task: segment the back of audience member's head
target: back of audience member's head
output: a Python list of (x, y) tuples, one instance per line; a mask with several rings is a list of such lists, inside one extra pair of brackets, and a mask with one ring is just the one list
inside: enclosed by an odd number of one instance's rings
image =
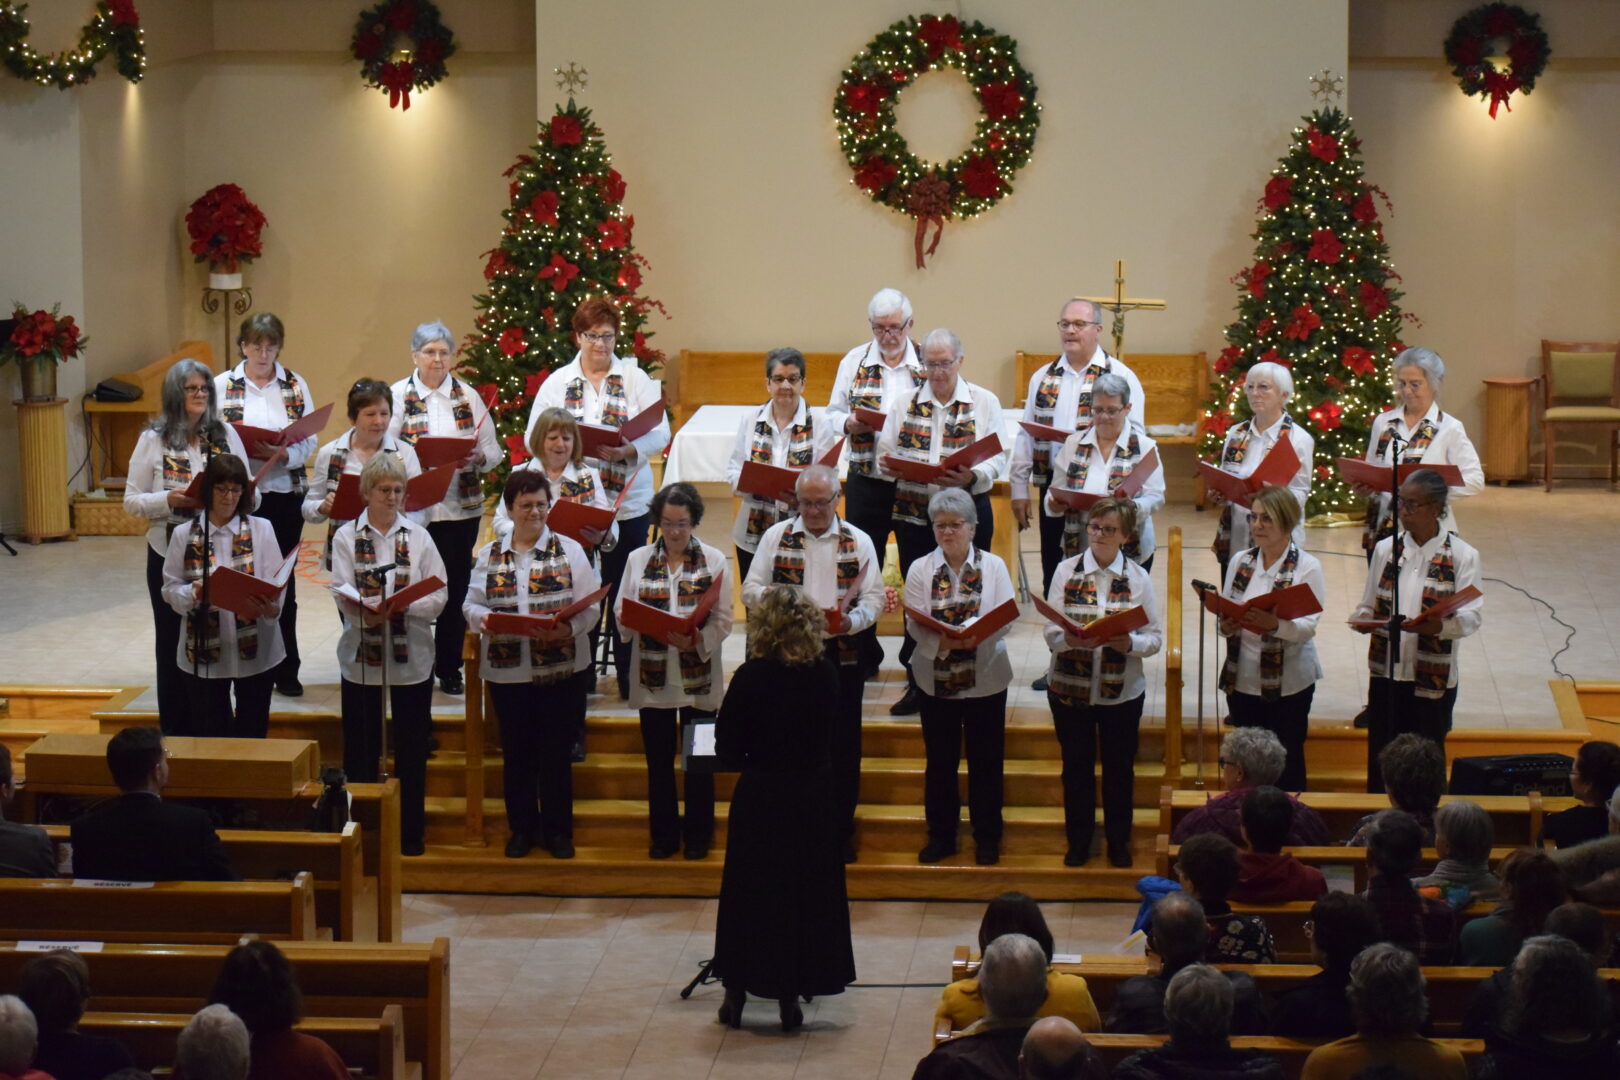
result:
[(1413, 733), (1406, 733), (1398, 736), (1382, 749), (1378, 757), (1380, 773), (1392, 805), (1411, 814), (1422, 816), (1434, 813), (1446, 788), (1444, 753), (1434, 741)]
[(106, 755), (108, 767), (114, 781), (121, 791), (134, 791), (145, 787), (152, 772), (162, 761), (164, 756), (163, 736), (161, 730), (155, 727), (128, 727), (114, 734), (107, 744)]
[(1274, 785), (1286, 764), (1286, 751), (1277, 735), (1268, 729), (1254, 726), (1234, 727), (1222, 740), (1219, 753), (1222, 762), (1241, 771), (1243, 787)]
[(238, 945), (227, 955), (213, 988), (210, 1002), (224, 1005), (237, 1015), (254, 1035), (277, 1032), (291, 1027), (302, 1018), (301, 995), (290, 963), (276, 945), (268, 941), (256, 940)]
[(1560, 905), (1547, 916), (1543, 929), (1544, 934), (1561, 936), (1574, 942), (1591, 957), (1597, 966), (1605, 966), (1609, 952), (1609, 940), (1602, 911), (1593, 905), (1578, 901), (1571, 901)]
[(1428, 1005), (1423, 974), (1415, 954), (1391, 943), (1381, 942), (1368, 946), (1353, 960), (1347, 992), (1359, 1033), (1366, 1036), (1383, 1037), (1409, 1035), (1421, 1030), (1427, 1018)]
[(1607, 1029), (1611, 1016), (1610, 995), (1589, 955), (1570, 939), (1550, 934), (1526, 938), (1512, 966), (1511, 990), (1501, 1012), (1505, 1033), (1525, 1037), (1565, 1034), (1589, 1035)]
[(20, 998), (12, 995), (2, 995), (0, 999), (0, 1073), (19, 1075), (29, 1069), (37, 1048), (38, 1028), (32, 1012)]
[(1364, 898), (1347, 893), (1334, 891), (1327, 894), (1314, 902), (1311, 910), (1312, 940), (1325, 970), (1347, 972), (1356, 956), (1380, 937), (1380, 930), (1374, 909)]
[(1166, 991), (1163, 1007), (1169, 1034), (1177, 1044), (1205, 1045), (1225, 1043), (1230, 1031), (1234, 999), (1232, 984), (1220, 971), (1205, 963), (1194, 963), (1183, 968), (1173, 976)]
[(1569, 899), (1567, 883), (1560, 868), (1547, 852), (1536, 848), (1517, 848), (1502, 860), (1498, 872), (1502, 882), (1502, 895), (1510, 911), (1509, 919), (1525, 937), (1541, 934), (1546, 919), (1551, 912)]
[(1054, 950), (1054, 939), (1038, 904), (1025, 893), (1009, 890), (989, 901), (981, 921), (978, 934), (978, 943), (981, 954), (995, 938), (1008, 933), (1020, 933), (1032, 938), (1040, 945), (1050, 965)]
[(1620, 745), (1607, 741), (1594, 740), (1582, 744), (1577, 753), (1573, 770), (1587, 787), (1587, 798), (1593, 805), (1604, 806), (1620, 786)]
[(1173, 970), (1203, 958), (1207, 947), (1208, 931), (1204, 909), (1198, 901), (1184, 892), (1176, 891), (1163, 896), (1153, 904), (1149, 937), (1152, 948), (1161, 958), (1165, 970)]
[(1293, 802), (1286, 793), (1273, 785), (1262, 785), (1247, 791), (1242, 804), (1241, 815), (1243, 831), (1251, 850), (1258, 853), (1278, 854), (1286, 843), (1293, 819)]
[(1413, 815), (1403, 810), (1387, 809), (1375, 814), (1367, 833), (1367, 860), (1380, 876), (1390, 880), (1410, 877), (1421, 856), (1423, 837), (1422, 827)]
[(1440, 857), (1471, 865), (1487, 864), (1494, 841), (1494, 827), (1489, 814), (1476, 803), (1461, 798), (1443, 805), (1435, 812), (1436, 845)]
[(179, 1034), (176, 1051), (176, 1069), (187, 1080), (244, 1080), (250, 1068), (250, 1038), (248, 1030), (241, 1019), (223, 1004), (210, 1004), (195, 1014)]
[(86, 962), (76, 953), (65, 950), (55, 950), (32, 958), (23, 969), (18, 995), (33, 1013), (39, 1030), (42, 1034), (55, 1034), (72, 1030), (82, 1017), (90, 995), (89, 972)]
[(1039, 944), (1026, 935), (1014, 933), (1001, 935), (986, 948), (979, 970), (979, 991), (991, 1020), (1018, 1020), (1032, 1018), (1045, 1001), (1047, 993), (1047, 961)]
[(1229, 891), (1236, 883), (1240, 874), (1239, 854), (1236, 845), (1221, 833), (1200, 833), (1190, 837), (1181, 845), (1177, 861), (1177, 868), (1183, 879), (1206, 909), (1224, 904)]
[(1049, 1016), (1036, 1021), (1025, 1035), (1019, 1055), (1019, 1080), (1105, 1080), (1107, 1071), (1078, 1027), (1064, 1016)]

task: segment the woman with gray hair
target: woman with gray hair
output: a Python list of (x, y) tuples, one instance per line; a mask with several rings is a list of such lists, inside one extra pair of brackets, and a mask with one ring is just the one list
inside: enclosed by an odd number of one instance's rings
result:
[[(1401, 404), (1377, 416), (1372, 423), (1365, 459), (1388, 467), (1394, 463), (1457, 466), (1463, 485), (1449, 489), (1452, 498), (1476, 495), (1484, 488), (1484, 476), (1479, 457), (1460, 419), (1440, 410), (1437, 399), (1445, 377), (1445, 364), (1438, 354), (1424, 347), (1410, 347), (1397, 354), (1392, 365), (1395, 388)], [(1390, 496), (1364, 487), (1357, 489), (1369, 498), (1362, 546), (1370, 559), (1377, 542), (1393, 534), (1394, 525)], [(1441, 532), (1458, 532), (1449, 502), (1440, 519)]]
[(388, 434), (415, 448), (423, 438), (462, 440), (466, 452), (452, 462), (456, 471), (442, 500), (421, 511), (420, 518), (443, 559), (447, 572), (447, 604), (435, 627), (435, 669), (441, 690), (450, 695), (463, 693), (462, 654), (466, 623), (462, 612), (472, 568), (473, 557), (485, 501), (481, 475), (494, 469), (505, 458), (493, 423), (487, 423), (487, 406), (471, 386), (451, 373), (455, 349), (451, 330), (438, 320), (418, 325), (411, 336), (411, 355), (417, 371), (392, 385), (393, 408)]
[[(133, 516), (148, 519), (146, 578), (155, 626), (154, 645), (159, 718), (165, 735), (191, 735), (197, 733), (187, 692), (174, 661), (181, 638), (181, 618), (163, 597), (163, 566), (171, 533), (191, 521), (202, 504), (184, 493), (214, 455), (231, 454), (245, 462), (248, 455), (236, 430), (220, 420), (214, 372), (197, 359), (184, 358), (173, 364), (162, 380), (161, 412), (141, 435), (129, 461), (124, 497), (124, 511)], [(250, 509), (258, 506), (258, 494), (252, 493)]]
[[(1287, 755), (1283, 744), (1274, 732), (1262, 727), (1238, 727), (1228, 731), (1221, 742), (1218, 759), (1222, 784), (1225, 791), (1189, 813), (1177, 823), (1172, 833), (1172, 843), (1179, 844), (1199, 832), (1218, 832), (1237, 844), (1245, 844), (1242, 829), (1242, 803), (1250, 789), (1276, 784), (1285, 766)], [(1320, 846), (1333, 843), (1324, 821), (1316, 811), (1291, 796), (1294, 816), (1286, 840), (1288, 846)]]
[(1498, 1022), (1486, 1032), (1484, 1053), (1477, 1076), (1483, 1080), (1519, 1080), (1531, 1078), (1595, 1077), (1620, 1075), (1620, 1047), (1613, 1028), (1612, 994), (1581, 947), (1566, 937), (1547, 934), (1526, 939), (1513, 962), (1510, 989)]
[(1110, 1075), (1117, 1080), (1283, 1080), (1286, 1074), (1279, 1060), (1262, 1050), (1232, 1048), (1229, 1042), (1235, 997), (1231, 981), (1218, 969), (1200, 962), (1183, 967), (1170, 981), (1164, 997), (1164, 1011), (1170, 1038), (1162, 1047), (1136, 1051), (1116, 1066)]
[(1435, 846), (1439, 862), (1429, 875), (1412, 879), (1421, 894), (1445, 900), (1455, 908), (1465, 907), (1471, 900), (1496, 900), (1500, 897), (1502, 882), (1489, 868), (1489, 860), (1494, 838), (1494, 828), (1489, 814), (1476, 803), (1461, 798), (1440, 807), (1434, 814)]
[(1357, 1025), (1357, 1034), (1319, 1047), (1307, 1057), (1300, 1080), (1349, 1080), (1364, 1069), (1374, 1066), (1395, 1066), (1409, 1075), (1436, 1080), (1468, 1080), (1468, 1069), (1460, 1051), (1419, 1035), (1428, 1015), (1425, 978), (1414, 954), (1386, 941), (1366, 947), (1352, 963), (1348, 994)]
[[(1251, 416), (1228, 430), (1217, 467), (1238, 477), (1249, 477), (1283, 438), (1289, 439), (1300, 464), (1286, 486), (1298, 499), (1302, 512), (1306, 504), (1314, 471), (1314, 438), (1286, 412), (1286, 406), (1294, 392), (1294, 379), (1288, 368), (1270, 361), (1254, 364), (1246, 373), (1244, 389)], [(1210, 492), (1210, 501), (1223, 508), (1213, 547), (1224, 579), (1232, 555), (1252, 546), (1247, 516), (1216, 492)], [(1303, 512), (1292, 533), (1293, 542), (1304, 548)]]
[(998, 863), (1002, 830), (1004, 742), (1007, 690), (1013, 672), (1004, 642), (1010, 623), (977, 639), (950, 638), (918, 621), (915, 613), (927, 614), (933, 622), (962, 627), (1014, 601), (1014, 587), (1005, 562), (994, 553), (974, 547), (973, 534), (979, 519), (974, 499), (959, 487), (935, 491), (927, 505), (937, 548), (913, 562), (905, 577), (904, 600), (908, 629), (917, 644), (909, 664), (921, 696), (921, 721), (926, 753), (925, 808), (929, 840), (918, 856), (922, 864), (936, 863), (956, 853), (960, 808), (957, 776), (965, 737), (969, 776), (969, 809), (979, 866)]

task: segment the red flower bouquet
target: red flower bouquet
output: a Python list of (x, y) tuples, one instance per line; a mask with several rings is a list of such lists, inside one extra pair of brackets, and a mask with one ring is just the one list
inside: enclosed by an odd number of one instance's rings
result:
[(211, 189), (193, 203), (186, 216), (187, 229), (191, 239), (190, 250), (197, 262), (208, 262), (213, 272), (235, 274), (241, 266), (262, 254), (260, 233), (267, 223), (264, 215), (239, 187), (233, 184), (221, 184)]
[(73, 317), (60, 315), (60, 305), (54, 305), (50, 311), (40, 310), (29, 311), (24, 305), (18, 304), (10, 316), (16, 323), (9, 336), (0, 343), (0, 365), (9, 360), (22, 364), (25, 360), (41, 363), (51, 359), (60, 364), (77, 357), (88, 344), (89, 339), (81, 333)]

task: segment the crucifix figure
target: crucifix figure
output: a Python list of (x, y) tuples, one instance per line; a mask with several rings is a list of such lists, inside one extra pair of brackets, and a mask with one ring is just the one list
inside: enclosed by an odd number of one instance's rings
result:
[(1111, 334), (1113, 341), (1113, 356), (1122, 357), (1125, 312), (1132, 310), (1150, 310), (1161, 311), (1166, 309), (1166, 301), (1159, 299), (1126, 299), (1125, 294), (1126, 265), (1124, 260), (1116, 260), (1115, 289), (1113, 296), (1080, 296), (1075, 299), (1085, 300), (1097, 305), (1099, 312), (1106, 310), (1114, 314)]

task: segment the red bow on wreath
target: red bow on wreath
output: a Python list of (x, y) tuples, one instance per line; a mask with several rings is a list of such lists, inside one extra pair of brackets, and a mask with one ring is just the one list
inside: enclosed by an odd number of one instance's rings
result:
[(414, 82), (414, 67), (410, 61), (385, 64), (378, 75), (378, 84), (390, 93), (390, 108), (400, 106), (404, 112), (409, 110), (410, 104), (409, 94)]
[[(944, 221), (950, 210), (950, 188), (948, 182), (936, 176), (931, 175), (919, 178), (909, 186), (907, 194), (907, 210), (916, 220), (914, 243), (917, 269), (925, 268), (925, 257), (934, 254), (941, 239)], [(935, 226), (934, 238), (925, 253), (923, 245), (929, 223)]]
[(1499, 106), (1505, 106), (1511, 113), (1510, 96), (1521, 87), (1519, 81), (1512, 73), (1492, 71), (1484, 75), (1485, 90), (1490, 94), (1491, 100), (1489, 114), (1492, 119), (1496, 119)]

